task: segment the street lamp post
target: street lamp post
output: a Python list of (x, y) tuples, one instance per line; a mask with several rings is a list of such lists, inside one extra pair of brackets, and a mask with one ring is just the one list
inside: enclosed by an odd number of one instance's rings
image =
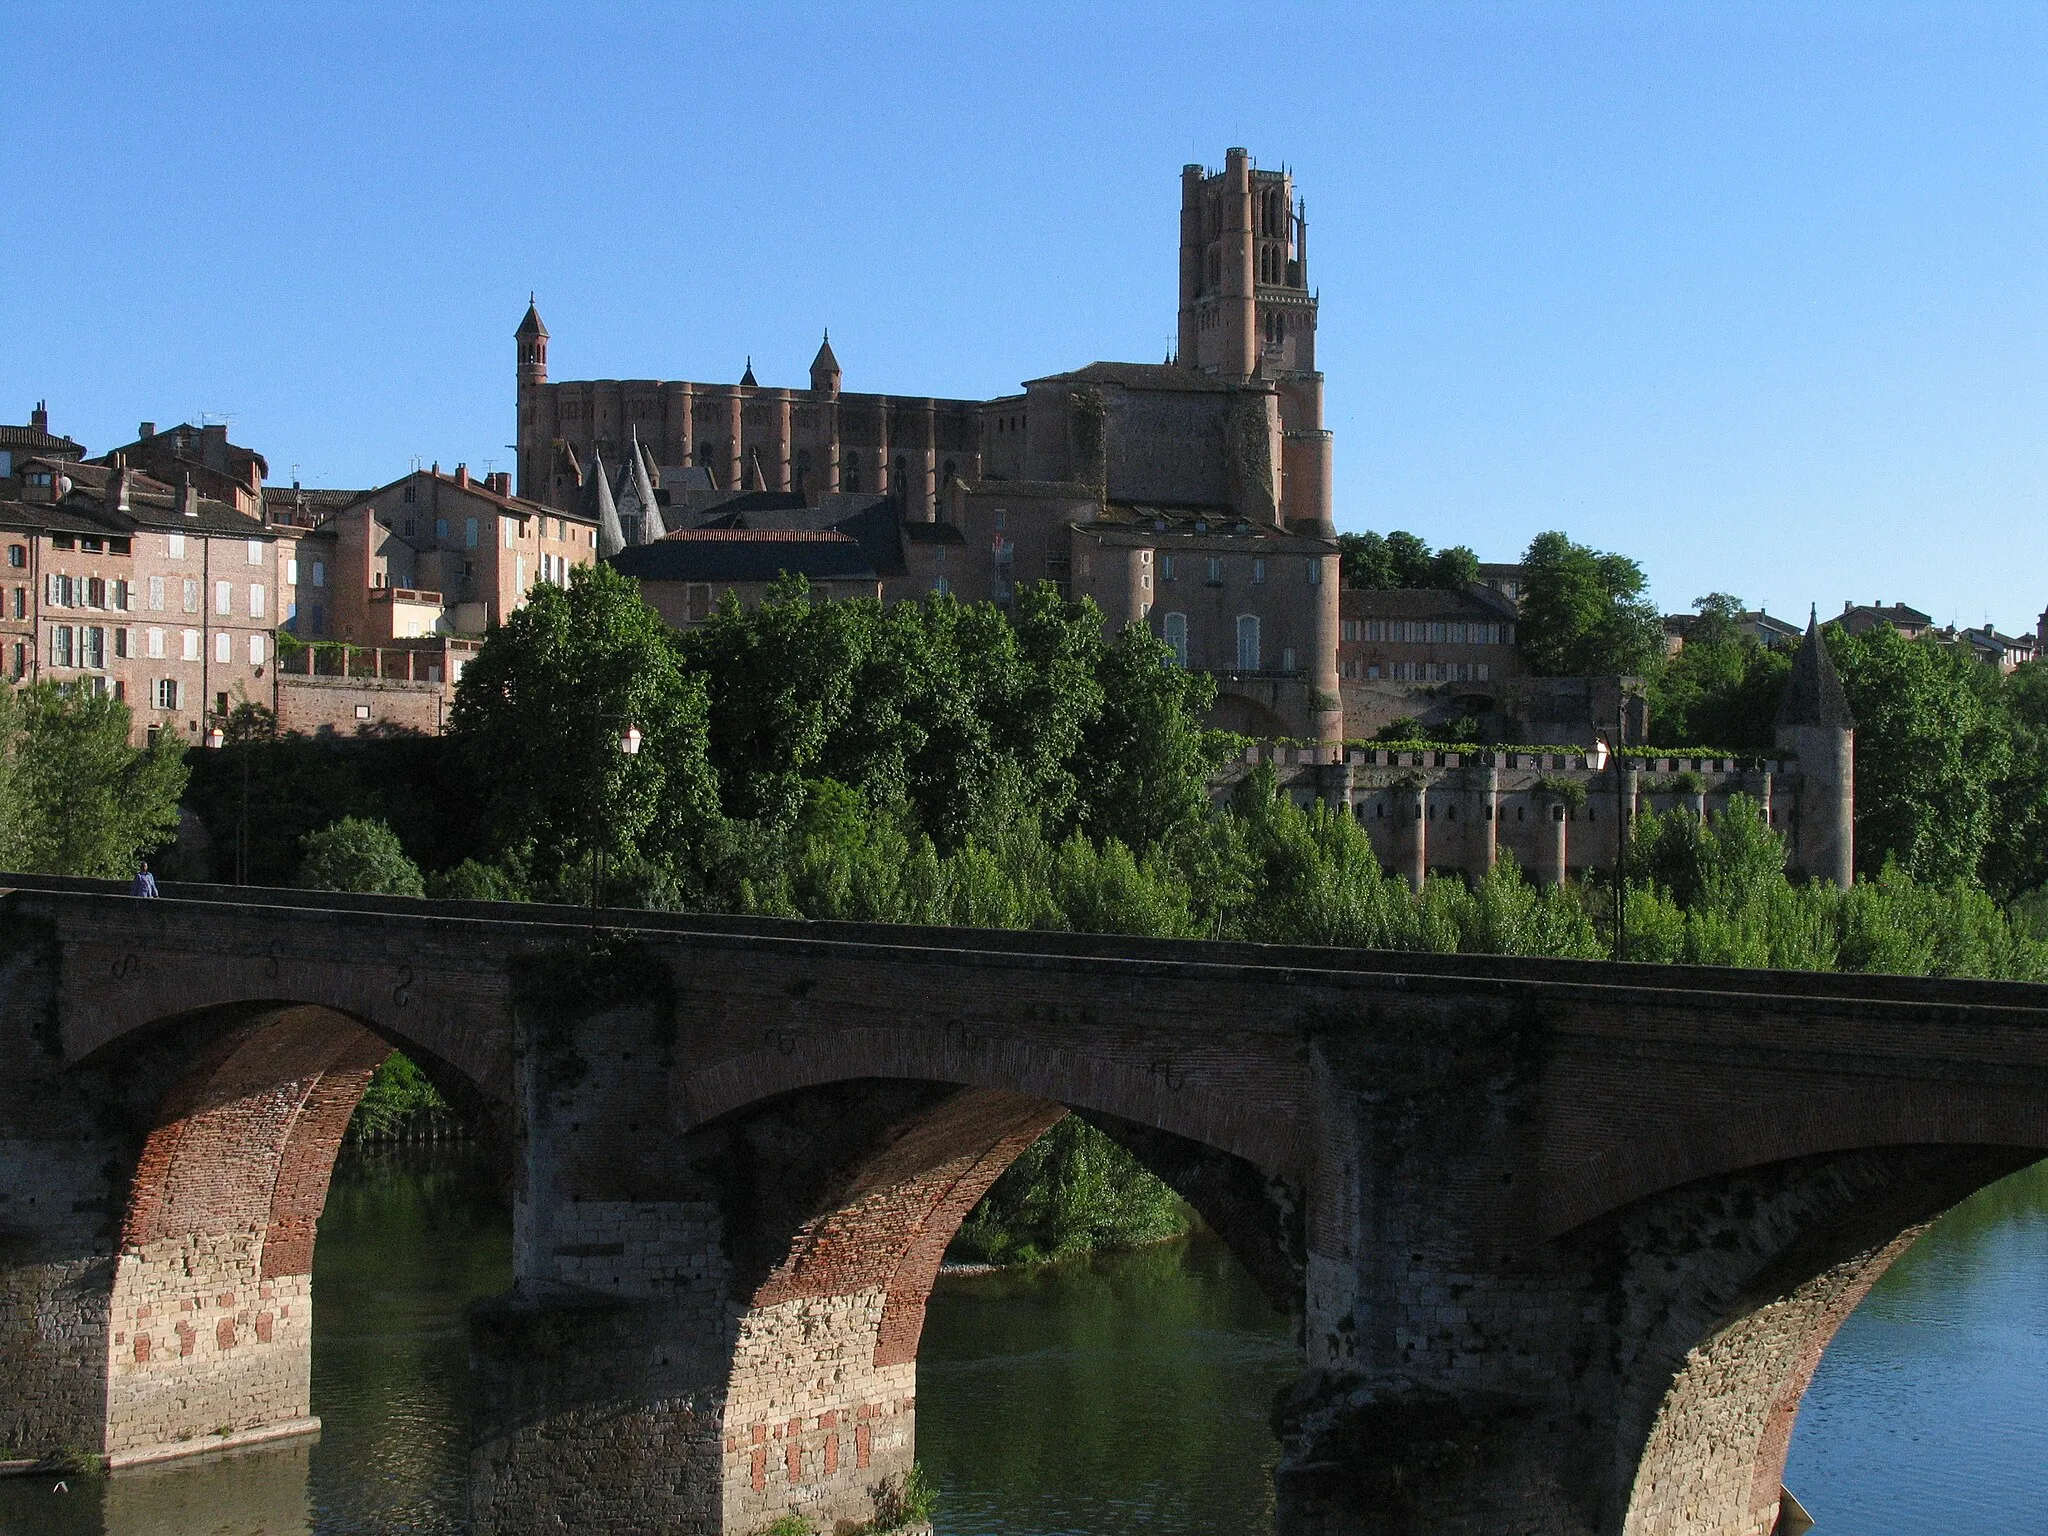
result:
[(1614, 957), (1618, 962), (1627, 960), (1626, 901), (1626, 863), (1628, 844), (1628, 813), (1624, 748), (1626, 743), (1628, 695), (1623, 691), (1618, 700), (1613, 764), (1614, 772), (1616, 820), (1616, 854), (1614, 868)]
[[(241, 765), (240, 799), (235, 851), (235, 884), (244, 886), (248, 885), (248, 814), (250, 762), (249, 743), (245, 740), (237, 744)], [(206, 743), (211, 750), (223, 750), (226, 744), (225, 731), (218, 723), (207, 732)]]
[[(608, 797), (605, 791), (605, 775), (602, 758), (592, 799), (591, 874), (591, 931), (593, 943), (599, 931), (604, 847), (608, 832)], [(637, 725), (628, 720), (616, 743), (618, 750), (628, 758), (637, 756), (644, 738)], [(600, 705), (594, 723), (601, 731), (608, 721)]]

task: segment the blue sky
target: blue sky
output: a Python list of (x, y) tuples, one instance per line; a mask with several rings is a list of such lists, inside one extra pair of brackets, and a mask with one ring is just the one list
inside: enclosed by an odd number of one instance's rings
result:
[(0, 11), (0, 141), (14, 198), (0, 226), (0, 420), (48, 396), (55, 426), (103, 449), (136, 427), (225, 412), (282, 482), (374, 485), (421, 458), (510, 465), (513, 326), (537, 288), (557, 375), (736, 379), (749, 354), (764, 382), (797, 384), (827, 324), (852, 389), (979, 397), (1093, 358), (1157, 360), (1174, 330), (1178, 166), (1237, 144), (1294, 169), (1307, 199), (1341, 527), (1404, 528), (1505, 560), (1548, 527), (1641, 559), (1666, 609), (1722, 589), (1795, 617), (1807, 603), (1906, 599), (1946, 620), (2032, 629), (2048, 584), (2048, 6), (1862, 3), (999, 6), (178, 5), (9, 4)]

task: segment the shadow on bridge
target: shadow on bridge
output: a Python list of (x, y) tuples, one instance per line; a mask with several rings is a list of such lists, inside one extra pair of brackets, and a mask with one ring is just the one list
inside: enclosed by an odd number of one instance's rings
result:
[(640, 915), (594, 951), (576, 912), (287, 893), (184, 892), (133, 903), (95, 883), (0, 878), (0, 1027), (19, 1070), (0, 1080), (2, 1434), (17, 1446), (90, 1445), (130, 1458), (305, 1427), (312, 1236), (341, 1132), (376, 1060), (397, 1044), (501, 1131), (515, 1169), (515, 1292), (473, 1315), (476, 1528), (755, 1531), (789, 1510), (823, 1525), (865, 1519), (912, 1454), (917, 1344), (932, 1280), (953, 1231), (1005, 1166), (1071, 1106), (1120, 1141), (1199, 1210), (1298, 1325), (1305, 1373), (1283, 1412), (1282, 1531), (1770, 1532), (1797, 1402), (1837, 1324), (1920, 1227), (1952, 1202), (2048, 1152), (2048, 1005), (2034, 987)]

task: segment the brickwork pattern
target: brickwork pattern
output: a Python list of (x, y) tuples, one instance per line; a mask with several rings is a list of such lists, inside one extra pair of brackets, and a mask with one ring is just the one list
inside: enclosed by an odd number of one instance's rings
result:
[(790, 1508), (851, 1519), (914, 1448), (915, 1340), (931, 1272), (956, 1222), (1005, 1163), (1069, 1105), (1110, 1126), (1218, 1211), (1274, 1290), (1296, 1287), (1308, 1371), (1284, 1411), (1283, 1532), (1762, 1533), (1800, 1394), (1835, 1325), (1910, 1233), (1955, 1199), (2048, 1150), (2048, 993), (2011, 984), (1764, 973), (635, 915), (647, 997), (573, 1018), (519, 990), (537, 955), (583, 953), (582, 913), (296, 893), (132, 903), (85, 882), (9, 880), (0, 900), (0, 1031), (17, 1071), (0, 1076), (1, 1400), (16, 1444), (105, 1443), (121, 1392), (141, 1437), (282, 1412), (297, 1379), (311, 1233), (356, 1079), (391, 1041), (518, 1120), (517, 1292), (474, 1316), (477, 1530), (740, 1529)]

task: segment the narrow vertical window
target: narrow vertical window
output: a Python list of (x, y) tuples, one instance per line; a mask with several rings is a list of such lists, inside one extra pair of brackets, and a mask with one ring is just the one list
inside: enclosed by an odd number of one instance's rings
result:
[(1163, 637), (1173, 652), (1177, 664), (1184, 668), (1188, 665), (1187, 615), (1183, 612), (1169, 612), (1164, 615), (1162, 628)]
[(1237, 671), (1254, 673), (1260, 670), (1260, 621), (1257, 615), (1239, 615), (1236, 624), (1237, 652)]

